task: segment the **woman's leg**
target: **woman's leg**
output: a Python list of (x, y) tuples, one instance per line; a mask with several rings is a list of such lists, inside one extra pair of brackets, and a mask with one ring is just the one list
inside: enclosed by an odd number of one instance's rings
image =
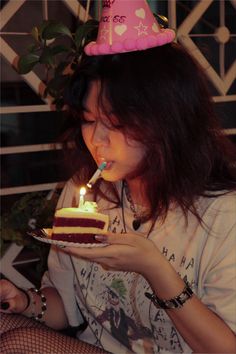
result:
[(19, 314), (9, 314), (1, 313), (0, 316), (0, 334), (3, 334), (4, 332), (18, 328), (28, 327), (43, 328), (44, 326), (40, 323), (32, 319), (31, 319)]
[(2, 335), (1, 339), (0, 354), (63, 354), (67, 353), (74, 354), (105, 354), (106, 352), (98, 348), (83, 342), (79, 341), (78, 339), (66, 336), (51, 329), (47, 327), (41, 328), (37, 328), (18, 328), (14, 330), (10, 330), (6, 332)]

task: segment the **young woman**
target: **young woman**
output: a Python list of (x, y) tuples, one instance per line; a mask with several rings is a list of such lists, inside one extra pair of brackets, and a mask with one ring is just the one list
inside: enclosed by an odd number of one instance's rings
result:
[[(98, 204), (100, 211), (109, 215), (110, 227), (108, 234), (96, 237), (105, 246), (97, 248), (64, 248), (52, 247), (49, 257), (49, 268), (42, 281), (42, 294), (31, 291), (29, 301), (26, 294), (5, 280), (2, 285), (1, 300), (9, 303), (9, 308), (3, 312), (22, 313), (28, 317), (32, 315), (32, 311), (50, 327), (58, 330), (69, 326), (77, 328), (77, 340), (42, 328), (19, 328), (3, 334), (2, 347), (11, 348), (24, 340), (24, 347), (41, 351), (47, 347), (56, 352), (80, 352), (83, 341), (112, 353), (179, 353), (183, 352), (216, 353), (232, 353), (236, 351), (236, 317), (235, 241), (236, 229), (236, 149), (223, 134), (215, 116), (204, 73), (192, 57), (179, 44), (172, 44), (137, 52), (93, 57), (84, 56), (78, 69), (73, 77), (67, 99), (74, 118), (74, 124), (67, 136), (68, 140), (74, 139), (77, 145), (74, 177), (64, 189), (58, 207), (78, 205), (76, 187), (87, 182), (98, 164), (107, 161), (107, 167), (93, 189), (93, 197)], [(41, 307), (46, 301), (47, 310)]]

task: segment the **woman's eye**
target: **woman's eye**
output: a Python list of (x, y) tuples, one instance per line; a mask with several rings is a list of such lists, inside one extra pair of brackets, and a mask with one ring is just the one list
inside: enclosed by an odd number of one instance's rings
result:
[(88, 124), (86, 125), (92, 124), (96, 122), (96, 120), (91, 118), (87, 118), (83, 116), (81, 118), (81, 124), (83, 125)]
[(87, 124), (88, 126), (88, 124), (92, 124), (96, 121), (90, 121), (83, 119), (81, 121), (82, 126), (83, 125)]

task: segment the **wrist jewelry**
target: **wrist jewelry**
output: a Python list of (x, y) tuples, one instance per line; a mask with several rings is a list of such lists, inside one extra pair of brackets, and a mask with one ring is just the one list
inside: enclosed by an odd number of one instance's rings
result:
[[(41, 320), (47, 308), (46, 298), (41, 291), (41, 290), (34, 288), (32, 288), (28, 290), (29, 292), (30, 295), (31, 293), (33, 308), (32, 315), (31, 317), (38, 321), (42, 321)], [(41, 312), (38, 314), (36, 314), (36, 303), (33, 293), (34, 295), (34, 293), (40, 296), (41, 302)]]
[(177, 309), (182, 307), (186, 301), (190, 299), (193, 295), (193, 292), (188, 282), (185, 282), (185, 286), (183, 290), (180, 294), (173, 298), (168, 300), (161, 299), (156, 296), (155, 294), (151, 294), (147, 292), (145, 292), (145, 296), (152, 301), (157, 308), (166, 309)]

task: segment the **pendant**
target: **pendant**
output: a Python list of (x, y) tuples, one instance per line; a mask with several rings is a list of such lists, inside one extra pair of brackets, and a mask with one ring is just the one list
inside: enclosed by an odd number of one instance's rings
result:
[(134, 219), (132, 223), (133, 228), (135, 231), (138, 230), (141, 224), (141, 219)]

